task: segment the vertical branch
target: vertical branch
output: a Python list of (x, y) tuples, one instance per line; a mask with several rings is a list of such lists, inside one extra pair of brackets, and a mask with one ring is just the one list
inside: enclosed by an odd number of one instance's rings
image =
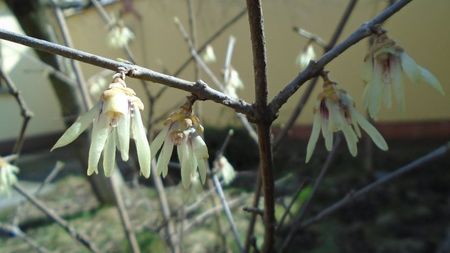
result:
[(252, 44), (255, 85), (255, 104), (257, 123), (259, 146), (260, 163), (261, 165), (260, 170), (262, 182), (262, 187), (264, 195), (264, 224), (265, 228), (263, 252), (274, 252), (274, 246), (275, 218), (274, 211), (274, 181), (272, 167), (272, 155), (270, 131), (273, 118), (268, 107), (267, 102), (268, 89), (267, 86), (266, 60), (266, 55), (262, 7), (260, 0), (247, 0), (247, 6), (249, 18), (250, 31)]

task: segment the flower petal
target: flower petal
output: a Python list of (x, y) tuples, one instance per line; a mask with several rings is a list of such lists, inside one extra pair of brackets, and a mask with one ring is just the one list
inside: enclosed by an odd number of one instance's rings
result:
[(439, 81), (431, 72), (426, 69), (422, 67), (419, 67), (420, 69), (421, 76), (424, 81), (432, 87), (436, 89), (438, 91), (443, 95), (445, 95), (445, 92), (442, 87)]
[(374, 142), (380, 149), (384, 151), (388, 150), (388, 146), (382, 135), (378, 132), (376, 128), (368, 122), (364, 116), (360, 114), (357, 110), (353, 109), (352, 110), (352, 117), (354, 117), (358, 122), (360, 126), (364, 129)]
[(101, 103), (97, 103), (96, 105), (87, 112), (81, 115), (64, 133), (58, 140), (51, 150), (52, 151), (57, 148), (59, 148), (69, 144), (75, 140), (93, 121), (95, 117), (99, 115), (101, 106)]
[(405, 111), (405, 97), (404, 90), (403, 79), (402, 75), (399, 70), (395, 70), (393, 73), (392, 79), (393, 83), (392, 83), (394, 95), (396, 99), (401, 111)]
[(321, 127), (321, 117), (320, 112), (316, 112), (314, 116), (314, 118), (312, 130), (307, 146), (305, 162), (308, 163), (316, 146), (320, 131)]
[(417, 84), (420, 80), (421, 75), (420, 70), (420, 68), (414, 60), (414, 59), (410, 57), (407, 53), (403, 52), (400, 55), (401, 66), (404, 72), (411, 81), (415, 84)]
[(103, 155), (103, 167), (104, 173), (106, 177), (110, 177), (111, 173), (115, 166), (116, 148), (116, 137), (114, 134), (110, 134), (109, 138), (106, 141), (106, 142)]
[(94, 125), (91, 137), (91, 142), (89, 150), (88, 166), (87, 175), (91, 175), (95, 172), (97, 175), (98, 171), (98, 164), (100, 157), (105, 145), (105, 143), (109, 135), (110, 131), (109, 125), (109, 121), (108, 117), (104, 114), (100, 114), (98, 120), (94, 122)]
[(128, 161), (129, 157), (129, 151), (130, 133), (131, 129), (130, 128), (131, 114), (130, 113), (126, 114), (125, 114), (121, 120), (120, 119), (117, 126), (118, 144), (119, 150), (121, 154), (121, 157), (123, 161)]
[(153, 155), (154, 157), (158, 151), (159, 150), (166, 139), (166, 137), (170, 127), (169, 125), (168, 125), (164, 127), (153, 140), (150, 146), (151, 152)]
[(159, 155), (157, 163), (157, 172), (160, 176), (162, 172), (163, 177), (167, 176), (168, 170), (168, 164), (170, 160), (172, 154), (173, 148), (173, 143), (170, 138), (170, 136), (167, 136), (162, 149)]
[[(207, 146), (203, 139), (200, 135), (196, 135), (196, 136), (192, 138), (192, 145), (194, 154), (196, 158), (200, 176), (202, 184), (203, 183), (205, 182), (207, 172), (208, 164), (207, 162), (209, 157)], [(195, 165), (194, 170), (196, 166)]]
[(133, 122), (132, 127), (133, 135), (135, 142), (140, 170), (143, 176), (147, 179), (150, 175), (151, 155), (150, 147), (146, 135), (146, 133), (138, 106), (135, 103), (133, 106)]
[(192, 171), (190, 159), (190, 154), (187, 142), (187, 140), (183, 140), (178, 146), (177, 144), (177, 152), (181, 167), (181, 173), (182, 183), (185, 188), (189, 187), (191, 183), (191, 171)]

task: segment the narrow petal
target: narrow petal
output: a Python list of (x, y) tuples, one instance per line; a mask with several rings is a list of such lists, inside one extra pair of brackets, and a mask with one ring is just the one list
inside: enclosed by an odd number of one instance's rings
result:
[(322, 119), (322, 127), (321, 125), (322, 131), (322, 135), (325, 141), (325, 146), (328, 151), (331, 151), (331, 149), (333, 145), (333, 132), (331, 129), (329, 124), (326, 124), (330, 121), (326, 119)]
[(158, 134), (154, 139), (150, 145), (151, 153), (152, 153), (154, 157), (158, 151), (161, 147), (165, 140), (169, 130), (170, 126), (165, 126)]
[(191, 168), (189, 160), (190, 158), (189, 149), (186, 140), (181, 143), (181, 144), (177, 145), (177, 152), (179, 160), (181, 167), (181, 173), (182, 183), (185, 188), (189, 187), (191, 183)]
[(101, 103), (97, 103), (96, 105), (87, 112), (80, 116), (65, 132), (58, 140), (51, 150), (52, 151), (57, 148), (63, 147), (63, 146), (67, 145), (75, 140), (93, 121), (99, 114), (100, 113)]
[(395, 70), (392, 77), (393, 78), (393, 82), (392, 86), (394, 94), (395, 97), (399, 106), (401, 111), (405, 111), (405, 95), (403, 82), (403, 78), (401, 73), (400, 70)]
[(87, 175), (91, 175), (95, 172), (97, 175), (98, 171), (98, 164), (100, 157), (105, 145), (106, 140), (108, 137), (110, 132), (109, 121), (108, 117), (104, 114), (101, 114), (98, 120), (94, 122), (94, 125), (91, 137), (91, 142), (89, 151), (88, 166)]
[(445, 92), (442, 87), (439, 81), (431, 72), (424, 68), (420, 67), (420, 71), (422, 79), (428, 84), (432, 87), (436, 89), (438, 91), (443, 95), (445, 95)]
[(394, 83), (392, 84), (385, 85), (384, 89), (384, 93), (383, 95), (384, 99), (384, 103), (387, 109), (392, 107), (392, 85), (395, 85), (395, 83)]
[(140, 170), (142, 174), (147, 179), (150, 175), (151, 153), (149, 144), (146, 136), (146, 132), (142, 122), (141, 114), (137, 105), (133, 105), (133, 122), (132, 127), (133, 135), (135, 142)]
[(352, 156), (356, 156), (357, 154), (357, 144), (358, 140), (357, 137), (353, 131), (348, 125), (344, 125), (344, 126), (342, 129), (342, 131), (346, 140), (347, 144), (347, 146)]
[(378, 132), (376, 128), (368, 122), (364, 116), (354, 109), (353, 109), (351, 113), (352, 113), (352, 117), (353, 117), (357, 120), (359, 124), (367, 133), (371, 138), (376, 145), (382, 150), (384, 151), (388, 150), (388, 146), (382, 135)]
[(111, 173), (115, 166), (116, 148), (116, 137), (114, 134), (110, 134), (109, 138), (106, 141), (106, 142), (103, 155), (103, 167), (104, 173), (106, 177), (110, 177)]
[[(167, 176), (168, 170), (168, 164), (170, 160), (172, 154), (173, 148), (173, 143), (170, 139), (170, 136), (167, 136), (162, 149), (159, 155), (157, 163), (157, 172), (160, 176), (162, 172), (163, 177)], [(152, 150), (152, 152), (156, 152), (154, 151)]]
[(205, 184), (206, 180), (206, 177), (209, 166), (208, 165), (208, 160), (206, 159), (199, 159), (197, 160), (198, 164), (198, 168), (200, 176), (200, 177), (202, 184)]
[(406, 53), (404, 52), (400, 54), (400, 56), (401, 66), (404, 72), (411, 81), (415, 84), (419, 82), (421, 77), (420, 68), (414, 60)]
[(208, 165), (208, 160), (209, 156), (207, 146), (202, 137), (198, 135), (192, 138), (192, 145), (196, 160), (197, 164), (194, 168), (195, 169), (198, 165), (201, 182), (203, 183), (205, 182)]
[(131, 114), (130, 113), (126, 114), (125, 114), (123, 118), (119, 121), (117, 126), (118, 142), (119, 152), (120, 150), (122, 160), (124, 161), (128, 161), (129, 157), (129, 152), (130, 132), (131, 131), (130, 126)]
[(306, 157), (305, 162), (308, 163), (316, 146), (320, 131), (321, 125), (321, 119), (320, 112), (316, 112), (314, 116), (314, 118), (312, 130), (307, 146)]

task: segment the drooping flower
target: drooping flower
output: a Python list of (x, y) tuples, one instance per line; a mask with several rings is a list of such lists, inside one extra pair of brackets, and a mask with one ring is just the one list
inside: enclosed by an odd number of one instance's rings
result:
[(0, 194), (9, 194), (11, 189), (11, 186), (17, 182), (17, 178), (16, 175), (19, 171), (19, 168), (13, 165), (12, 165), (7, 161), (1, 157), (0, 158)]
[(113, 48), (122, 48), (128, 45), (130, 41), (134, 39), (135, 37), (134, 33), (121, 21), (118, 21), (111, 27), (108, 33), (107, 38), (108, 45)]
[(312, 43), (309, 43), (297, 57), (296, 59), (296, 63), (300, 68), (302, 70), (306, 68), (310, 62), (310, 61), (315, 59), (316, 58), (316, 54), (313, 46)]
[(224, 92), (228, 95), (234, 98), (238, 98), (237, 91), (238, 90), (244, 89), (244, 85), (242, 81), (239, 76), (239, 74), (236, 69), (235, 69), (231, 66), (230, 66), (228, 71), (224, 74), (229, 76), (225, 76), (224, 81), (225, 79), (225, 90)]
[(333, 133), (342, 131), (346, 140), (348, 149), (354, 157), (357, 153), (357, 143), (361, 135), (360, 127), (368, 134), (376, 145), (382, 150), (387, 150), (388, 146), (381, 134), (369, 123), (365, 117), (356, 110), (353, 100), (344, 90), (337, 88), (335, 83), (325, 78), (323, 90), (319, 95), (314, 110), (314, 118), (312, 132), (307, 147), (306, 162), (309, 161), (315, 148), (320, 132), (325, 140), (326, 150), (331, 151), (333, 144)]
[(215, 165), (215, 166), (220, 172), (220, 174), (219, 174), (222, 178), (224, 182), (225, 185), (227, 185), (231, 183), (234, 179), (236, 176), (236, 172), (233, 166), (231, 165), (226, 157), (222, 155), (217, 161)]
[(216, 62), (216, 58), (213, 47), (211, 45), (207, 45), (207, 46), (203, 54), (202, 53), (202, 58), (205, 63), (209, 63)]
[(72, 142), (93, 122), (93, 127), (89, 152), (87, 175), (91, 175), (98, 172), (98, 162), (103, 151), (103, 166), (105, 176), (110, 176), (111, 172), (115, 165), (116, 148), (120, 151), (122, 160), (127, 161), (129, 157), (129, 144), (130, 138), (134, 138), (141, 172), (147, 179), (150, 175), (150, 168), (151, 154), (140, 112), (144, 108), (143, 104), (132, 89), (126, 87), (123, 73), (118, 73), (113, 76), (113, 81), (106, 90), (102, 93), (101, 100), (92, 108), (87, 112), (79, 117), (66, 131), (59, 139), (51, 150), (62, 147)]
[(400, 107), (403, 110), (405, 106), (405, 101), (403, 79), (405, 74), (411, 82), (415, 84), (422, 82), (426, 83), (437, 90), (444, 95), (444, 90), (436, 77), (430, 72), (416, 63), (407, 53), (384, 33), (377, 35), (364, 61), (363, 79), (366, 84), (364, 92), (364, 104), (372, 118), (376, 118), (380, 110), (382, 100), (388, 109), (392, 106), (392, 92)]
[(207, 147), (202, 137), (203, 132), (203, 128), (197, 116), (192, 113), (192, 105), (189, 101), (177, 111), (171, 114), (166, 121), (163, 128), (155, 138), (151, 144), (151, 149), (154, 155), (160, 150), (157, 162), (157, 172), (165, 177), (168, 172), (168, 164), (170, 160), (174, 146), (176, 145), (178, 157), (181, 167), (181, 173), (182, 183), (185, 188), (189, 187), (191, 183), (191, 179), (193, 174), (197, 173), (197, 168), (200, 175), (201, 182), (205, 182), (208, 165), (208, 158), (209, 156)]

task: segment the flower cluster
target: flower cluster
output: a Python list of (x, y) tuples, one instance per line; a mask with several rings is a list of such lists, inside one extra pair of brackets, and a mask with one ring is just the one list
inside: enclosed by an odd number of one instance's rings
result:
[(353, 100), (345, 91), (336, 87), (336, 83), (332, 82), (325, 77), (323, 90), (318, 96), (314, 109), (314, 119), (312, 132), (307, 147), (306, 162), (309, 161), (315, 148), (321, 130), (327, 150), (331, 151), (333, 144), (333, 133), (342, 131), (346, 140), (348, 149), (354, 157), (357, 153), (357, 143), (361, 135), (360, 127), (365, 130), (377, 146), (382, 150), (387, 150), (388, 146), (381, 134), (369, 123), (365, 117), (356, 110)]
[(110, 176), (111, 172), (115, 165), (116, 148), (120, 151), (122, 160), (127, 161), (129, 156), (129, 147), (130, 137), (134, 139), (135, 141), (141, 173), (148, 178), (150, 175), (150, 161), (151, 157), (149, 145), (147, 140), (146, 133), (141, 117), (140, 110), (143, 110), (143, 104), (132, 89), (126, 87), (124, 80), (125, 76), (123, 73), (118, 73), (113, 76), (113, 81), (106, 90), (102, 93), (100, 101), (91, 109), (86, 113), (80, 116), (64, 133), (53, 147), (52, 150), (65, 146), (72, 142), (93, 122), (93, 127), (89, 152), (87, 175), (91, 175), (98, 172), (98, 162), (103, 151), (103, 166), (105, 176)]
[(236, 172), (233, 166), (231, 165), (226, 157), (222, 155), (220, 158), (215, 161), (214, 167), (218, 169), (220, 172), (219, 176), (220, 175), (225, 185), (229, 185), (235, 178), (236, 176)]
[(124, 24), (120, 21), (117, 22), (111, 27), (108, 33), (107, 38), (108, 45), (112, 47), (113, 48), (122, 48), (128, 45), (130, 41), (134, 39), (135, 37), (134, 33)]
[(178, 157), (181, 167), (181, 173), (182, 183), (185, 188), (190, 186), (193, 174), (197, 173), (197, 166), (201, 181), (204, 183), (205, 181), (208, 168), (208, 149), (202, 137), (203, 132), (203, 128), (197, 116), (192, 113), (192, 102), (189, 101), (178, 110), (170, 115), (166, 121), (164, 127), (151, 143), (151, 149), (154, 155), (160, 150), (157, 162), (157, 173), (166, 176), (168, 172), (168, 164), (170, 160), (174, 146), (176, 146)]
[(17, 178), (16, 175), (19, 171), (19, 168), (9, 163), (4, 159), (0, 157), (0, 194), (8, 194), (10, 191), (11, 186), (17, 182)]
[(366, 87), (364, 93), (364, 104), (372, 118), (376, 118), (379, 112), (382, 101), (383, 100), (386, 107), (390, 108), (392, 104), (392, 92), (402, 110), (405, 103), (403, 81), (403, 76), (406, 75), (410, 81), (415, 84), (424, 82), (436, 89), (442, 94), (444, 94), (444, 90), (436, 77), (426, 69), (420, 66), (399, 46), (384, 33), (376, 35), (368, 54), (365, 58), (363, 77)]

